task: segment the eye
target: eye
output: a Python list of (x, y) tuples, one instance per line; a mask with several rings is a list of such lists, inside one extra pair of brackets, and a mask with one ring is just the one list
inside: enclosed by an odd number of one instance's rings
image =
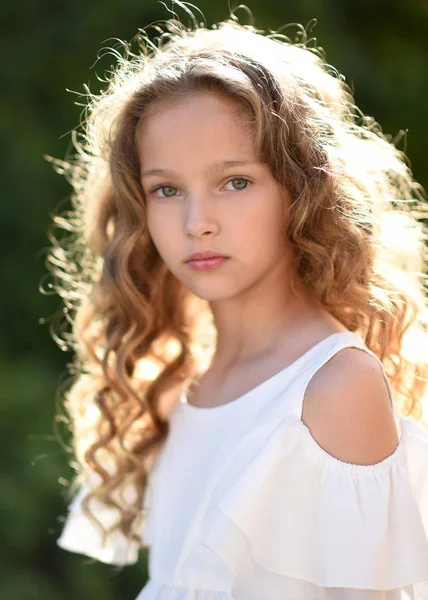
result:
[[(159, 186), (153, 190), (151, 192), (159, 197), (170, 198), (175, 196), (178, 189), (173, 186), (167, 185), (165, 186)], [(160, 190), (163, 190), (163, 195), (158, 196), (157, 192)]]
[(240, 191), (246, 189), (252, 182), (247, 179), (243, 177), (234, 177), (227, 182), (226, 185), (231, 184), (233, 185), (232, 190), (235, 191)]

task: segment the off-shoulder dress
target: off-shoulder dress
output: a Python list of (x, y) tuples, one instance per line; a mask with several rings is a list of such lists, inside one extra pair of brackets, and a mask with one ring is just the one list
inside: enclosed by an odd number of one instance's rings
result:
[[(205, 408), (189, 404), (184, 391), (170, 417), (170, 433), (151, 471), (144, 503), (149, 512), (141, 533), (142, 543), (149, 546), (149, 579), (135, 600), (428, 600), (428, 431), (416, 420), (399, 414), (382, 363), (357, 333), (346, 331), (332, 334), (317, 343), (290, 365), (228, 404)], [(401, 435), (395, 451), (381, 462), (371, 465), (350, 464), (339, 460), (319, 446), (301, 419), (304, 393), (312, 375), (339, 351), (347, 347), (356, 347), (374, 356), (381, 365)], [(137, 562), (139, 546), (116, 534), (101, 548), (99, 533), (81, 512), (81, 500), (88, 491), (83, 485), (70, 504), (66, 523), (57, 543), (61, 548), (93, 557), (105, 563), (122, 565)], [(110, 509), (99, 506), (98, 517), (107, 525), (117, 518)]]

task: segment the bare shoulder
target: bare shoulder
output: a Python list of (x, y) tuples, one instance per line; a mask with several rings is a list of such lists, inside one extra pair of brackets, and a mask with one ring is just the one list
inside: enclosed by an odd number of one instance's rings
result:
[(303, 405), (302, 420), (317, 443), (332, 456), (345, 462), (363, 465), (376, 464), (392, 454), (398, 445), (399, 439), (396, 423), (381, 365), (372, 355), (361, 349), (349, 347), (339, 351), (313, 375), (306, 389)]

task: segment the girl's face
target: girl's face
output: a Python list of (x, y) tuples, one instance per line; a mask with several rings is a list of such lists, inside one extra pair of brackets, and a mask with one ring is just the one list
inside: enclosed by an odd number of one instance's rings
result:
[[(197, 296), (211, 302), (237, 296), (254, 286), (261, 286), (268, 276), (274, 277), (277, 272), (284, 286), (285, 242), (281, 227), (283, 221), (284, 199), (288, 201), (287, 192), (273, 177), (269, 167), (257, 158), (251, 133), (236, 101), (207, 92), (198, 91), (174, 104), (158, 103), (149, 112), (141, 123), (137, 135), (138, 150), (141, 169), (141, 180), (147, 203), (148, 229), (159, 254), (171, 272)], [(228, 258), (220, 267), (209, 270), (193, 270), (185, 261), (194, 251), (212, 250)]]

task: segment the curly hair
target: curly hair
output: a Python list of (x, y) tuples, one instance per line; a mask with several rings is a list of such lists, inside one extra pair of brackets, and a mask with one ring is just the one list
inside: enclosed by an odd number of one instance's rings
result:
[[(423, 189), (413, 178), (407, 158), (373, 118), (367, 117), (355, 106), (353, 95), (343, 77), (327, 63), (323, 49), (310, 46), (305, 28), (298, 26), (299, 36), (295, 41), (278, 32), (267, 34), (251, 25), (241, 25), (235, 15), (211, 28), (198, 23), (186, 28), (177, 18), (155, 23), (158, 37), (152, 42), (146, 30), (140, 30), (130, 43), (123, 42), (123, 55), (116, 51), (117, 65), (109, 74), (106, 88), (99, 96), (88, 92), (80, 133), (72, 132), (73, 150), (64, 160), (47, 157), (72, 185), (72, 209), (52, 215), (54, 226), (67, 232), (60, 240), (52, 232), (47, 264), (71, 331), (54, 334), (56, 342), (74, 351), (63, 404), (71, 437), (72, 465), (78, 473), (73, 485), (97, 479), (85, 500), (84, 509), (105, 535), (119, 529), (127, 538), (140, 541), (136, 526), (144, 515), (142, 503), (151, 466), (169, 432), (167, 405), (177, 401), (177, 391), (208, 363), (217, 338), (208, 303), (194, 296), (165, 266), (149, 234), (136, 143), (136, 130), (148, 108), (158, 101), (174, 100), (195, 90), (209, 90), (237, 100), (250, 123), (259, 159), (268, 164), (275, 179), (289, 191), (292, 200), (284, 233), (293, 248), (297, 275), (313, 296), (351, 331), (359, 332), (369, 348), (382, 360), (401, 412), (423, 421), (423, 402), (428, 378), (425, 229), (426, 207)], [(92, 497), (118, 510), (119, 521), (106, 531), (88, 506)]]

